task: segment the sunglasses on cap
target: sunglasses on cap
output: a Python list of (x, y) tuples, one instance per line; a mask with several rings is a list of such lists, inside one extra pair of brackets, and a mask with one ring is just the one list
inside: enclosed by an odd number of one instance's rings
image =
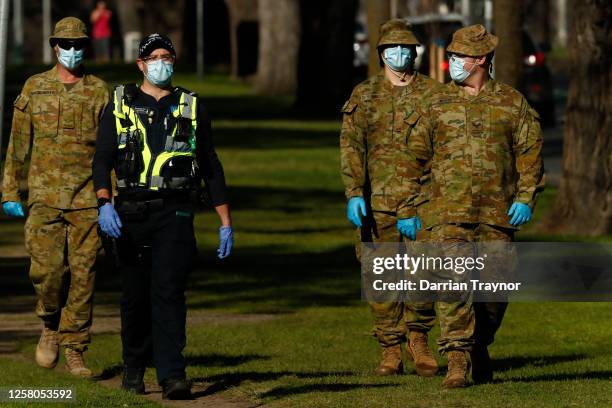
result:
[(85, 48), (88, 44), (87, 40), (78, 40), (62, 39), (58, 39), (54, 41), (56, 45), (65, 50), (70, 50), (72, 47), (76, 50), (80, 50)]
[(174, 62), (176, 58), (174, 55), (170, 54), (161, 54), (163, 55), (149, 56), (140, 58), (142, 61), (146, 63), (151, 62), (155, 62), (159, 60), (161, 60), (165, 62)]

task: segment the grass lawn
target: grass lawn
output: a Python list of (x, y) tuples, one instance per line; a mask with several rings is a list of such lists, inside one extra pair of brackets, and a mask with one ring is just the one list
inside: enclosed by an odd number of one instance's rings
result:
[[(344, 200), (339, 173), (338, 137), (339, 122), (294, 120), (281, 115), (291, 101), (259, 99), (245, 86), (215, 75), (201, 85), (192, 77), (178, 76), (176, 83), (199, 91), (213, 114), (216, 146), (225, 168), (233, 209), (236, 242), (232, 257), (222, 262), (215, 258), (217, 218), (209, 211), (196, 215), (196, 230), (199, 246), (198, 268), (191, 277), (187, 296), (192, 324), (188, 328), (188, 375), (197, 383), (211, 384), (208, 393), (275, 407), (612, 407), (611, 305), (607, 303), (512, 303), (491, 352), (496, 369), (495, 383), (458, 390), (441, 390), (442, 374), (432, 379), (418, 378), (409, 363), (406, 375), (385, 379), (371, 375), (381, 352), (370, 332), (371, 320), (367, 305), (360, 301), (359, 266), (354, 256), (353, 231), (344, 217)], [(99, 407), (156, 406), (154, 402), (102, 386), (99, 382), (75, 380), (59, 371), (51, 372), (40, 369), (30, 362), (37, 338), (18, 335), (20, 357), (0, 358), (0, 386), (57, 387), (73, 385), (81, 406)], [(0, 254), (0, 313), (29, 312), (33, 307), (22, 299), (31, 300), (26, 257), (2, 258)], [(94, 371), (115, 374), (122, 358), (118, 333), (95, 335), (86, 359)], [(116, 313), (120, 278), (113, 271), (99, 271), (96, 306), (100, 315)], [(22, 241), (21, 224), (1, 218), (0, 249), (18, 246)], [(546, 191), (536, 216), (549, 209), (555, 190)], [(544, 238), (532, 227), (521, 234), (521, 239), (536, 240)], [(440, 330), (435, 329), (429, 339), (433, 347)], [(154, 369), (149, 369), (146, 378), (154, 382)], [(11, 334), (4, 331), (0, 340)]]

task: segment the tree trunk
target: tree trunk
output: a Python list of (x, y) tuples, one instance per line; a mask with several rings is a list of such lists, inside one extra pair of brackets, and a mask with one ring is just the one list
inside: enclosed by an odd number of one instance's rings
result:
[(167, 0), (152, 2), (146, 2), (143, 0), (122, 0), (117, 2), (117, 8), (122, 32), (135, 31), (141, 32), (143, 38), (152, 33), (162, 33), (170, 37), (176, 50), (177, 54), (180, 58), (182, 54), (182, 38), (183, 10), (185, 6), (185, 0)]
[(258, 66), (255, 87), (258, 93), (267, 95), (294, 94), (297, 88), (297, 67), (300, 38), (300, 28), (299, 5), (298, 0), (259, 0), (258, 10), (259, 16), (259, 30), (260, 36)]
[(145, 29), (144, 36), (154, 33), (161, 33), (167, 35), (172, 41), (179, 59), (181, 59), (183, 55), (182, 27), (183, 23), (183, 11), (185, 7), (185, 0), (167, 0), (159, 1), (152, 2), (145, 2)]
[(523, 12), (522, 2), (518, 2), (519, 4), (514, 0), (494, 0), (494, 6), (495, 32), (499, 39), (499, 44), (495, 51), (495, 75), (496, 79), (515, 88), (519, 88), (521, 83), (523, 61), (522, 40)]
[(230, 23), (230, 36), (231, 58), (231, 73), (234, 78), (237, 78), (241, 73), (239, 68), (240, 66), (240, 43), (238, 33), (238, 28), (241, 22), (253, 22), (257, 21), (257, 16), (258, 0), (225, 0), (228, 11)]
[(531, 35), (535, 43), (543, 47), (543, 51), (549, 50), (551, 46), (551, 5), (550, 7), (551, 0), (531, 0), (527, 2), (524, 16), (526, 29)]
[(554, 213), (548, 221), (553, 230), (570, 234), (588, 235), (593, 236), (612, 233), (612, 74), (610, 52), (612, 48), (612, 3), (608, 0), (572, 0), (568, 6), (573, 13), (573, 21), (569, 37), (570, 73), (564, 142), (563, 173)]
[(302, 32), (299, 56), (298, 81), (298, 88), (296, 106), (299, 111), (310, 115), (327, 114), (338, 115), (339, 110), (348, 97), (354, 84), (353, 79), (354, 69), (353, 64), (354, 52), (353, 48), (357, 0), (301, 0), (301, 6)]
[(380, 69), (380, 63), (376, 45), (378, 41), (378, 37), (380, 25), (390, 18), (390, 0), (367, 0), (367, 28), (369, 40), (370, 50), (368, 69), (368, 76), (371, 76), (377, 73)]
[(120, 23), (122, 32), (125, 33), (131, 31), (142, 31), (143, 29), (140, 19), (139, 11), (143, 5), (141, 0), (124, 0), (117, 2), (117, 9), (119, 16)]

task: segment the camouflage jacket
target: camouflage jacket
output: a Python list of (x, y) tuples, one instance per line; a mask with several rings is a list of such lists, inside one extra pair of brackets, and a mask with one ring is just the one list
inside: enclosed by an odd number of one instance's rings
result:
[(362, 196), (369, 201), (374, 211), (395, 212), (399, 200), (406, 196), (405, 186), (401, 185), (395, 177), (396, 167), (403, 167), (404, 163), (398, 162), (407, 160), (405, 152), (409, 135), (419, 116), (414, 108), (425, 95), (433, 90), (442, 87), (439, 83), (426, 76), (416, 73), (412, 83), (404, 87), (394, 86), (381, 71), (355, 87), (350, 98), (342, 107), (343, 121), (340, 138), (341, 160), (341, 171), (347, 199), (357, 196)]
[(92, 75), (86, 75), (68, 91), (58, 77), (56, 66), (49, 71), (32, 76), (26, 82), (20, 94), (15, 101), (11, 134), (7, 152), (4, 173), (2, 202), (11, 201), (19, 201), (19, 181), (21, 177), (26, 157), (31, 150), (31, 160), (28, 174), (29, 204), (40, 203), (54, 208), (69, 209), (96, 207), (96, 198), (93, 190), (91, 166), (95, 148), (96, 132), (101, 114), (110, 97), (110, 93), (104, 81)]
[[(439, 224), (450, 223), (483, 223), (510, 228), (507, 212), (513, 201), (522, 202), (533, 208), (538, 194), (544, 187), (544, 172), (541, 152), (543, 140), (537, 114), (520, 93), (507, 85), (489, 80), (477, 96), (468, 96), (461, 87), (452, 82), (446, 85), (441, 92), (434, 93), (418, 107), (419, 117), (408, 143), (408, 167), (397, 173), (401, 183), (407, 186), (408, 193), (397, 209), (398, 217), (407, 218), (419, 214), (428, 228)], [(420, 179), (427, 165), (431, 165), (431, 182), (427, 187), (430, 200), (421, 207), (417, 206), (421, 187)]]

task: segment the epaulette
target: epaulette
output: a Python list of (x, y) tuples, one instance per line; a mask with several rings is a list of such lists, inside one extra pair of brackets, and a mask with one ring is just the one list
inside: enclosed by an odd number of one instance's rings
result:
[(123, 97), (127, 104), (130, 105), (136, 97), (138, 93), (138, 86), (134, 83), (129, 83), (124, 85), (124, 93)]
[(181, 87), (175, 87), (173, 91), (179, 94), (181, 93), (185, 93), (191, 96), (198, 97), (198, 95), (197, 93)]

